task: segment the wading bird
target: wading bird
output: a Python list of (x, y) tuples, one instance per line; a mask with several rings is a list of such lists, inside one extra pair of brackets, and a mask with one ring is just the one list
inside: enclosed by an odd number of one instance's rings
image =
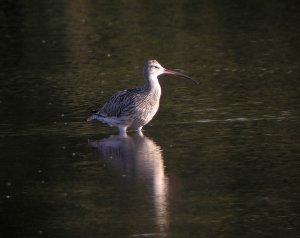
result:
[(158, 75), (167, 74), (183, 77), (191, 80), (197, 84), (197, 82), (190, 77), (182, 73), (172, 70), (166, 69), (159, 64), (156, 60), (148, 60), (144, 66), (143, 72), (145, 84), (143, 86), (130, 89), (125, 89), (114, 94), (102, 107), (95, 111), (93, 113), (86, 121), (100, 121), (114, 127), (118, 127), (120, 135), (126, 135), (127, 128), (135, 128), (141, 135), (143, 126), (149, 123), (158, 110), (161, 93), (161, 87), (158, 80)]

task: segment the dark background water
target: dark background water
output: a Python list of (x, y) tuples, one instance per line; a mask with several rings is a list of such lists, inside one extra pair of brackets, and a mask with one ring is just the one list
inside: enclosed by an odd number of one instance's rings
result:
[[(296, 1), (133, 1), (88, 1), (84, 0), (14, 1), (2, 0), (0, 4), (1, 37), (0, 42), (0, 149), (0, 211), (1, 237), (249, 237), (296, 237), (300, 235), (299, 227), (300, 167), (299, 92), (300, 4)], [(163, 93), (159, 112), (150, 124), (145, 127), (145, 137), (140, 137), (132, 131), (125, 140), (113, 135), (118, 131), (105, 125), (84, 122), (90, 110), (98, 106), (117, 90), (142, 84), (142, 68), (144, 61), (155, 57), (164, 67), (183, 69), (202, 84), (196, 87), (190, 82), (168, 76), (160, 77)]]

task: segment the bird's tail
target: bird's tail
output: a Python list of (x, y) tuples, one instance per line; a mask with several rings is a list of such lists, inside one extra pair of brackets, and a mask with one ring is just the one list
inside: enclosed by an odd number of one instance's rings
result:
[(91, 121), (100, 120), (100, 118), (103, 118), (101, 116), (96, 114), (93, 114), (87, 118), (87, 121)]

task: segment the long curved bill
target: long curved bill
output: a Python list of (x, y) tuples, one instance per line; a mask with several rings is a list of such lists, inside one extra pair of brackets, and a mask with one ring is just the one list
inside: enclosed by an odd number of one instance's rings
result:
[(197, 81), (190, 77), (180, 72), (173, 70), (165, 69), (164, 72), (164, 74), (166, 74), (182, 77), (188, 79), (189, 79), (195, 83), (195, 84), (199, 84)]

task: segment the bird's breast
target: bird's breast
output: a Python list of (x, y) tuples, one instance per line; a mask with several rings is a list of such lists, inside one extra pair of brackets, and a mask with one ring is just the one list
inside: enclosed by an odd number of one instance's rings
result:
[(154, 92), (148, 95), (147, 95), (143, 101), (142, 110), (145, 114), (145, 116), (149, 117), (148, 116), (149, 113), (149, 116), (152, 116), (151, 119), (157, 111), (159, 107), (160, 97), (160, 93), (158, 92)]
[(142, 126), (146, 124), (151, 120), (158, 110), (159, 106), (160, 96), (160, 91), (158, 92), (153, 92), (146, 94), (142, 95), (141, 94), (139, 99), (137, 102), (136, 108), (136, 112), (134, 117), (133, 124), (137, 127)]

